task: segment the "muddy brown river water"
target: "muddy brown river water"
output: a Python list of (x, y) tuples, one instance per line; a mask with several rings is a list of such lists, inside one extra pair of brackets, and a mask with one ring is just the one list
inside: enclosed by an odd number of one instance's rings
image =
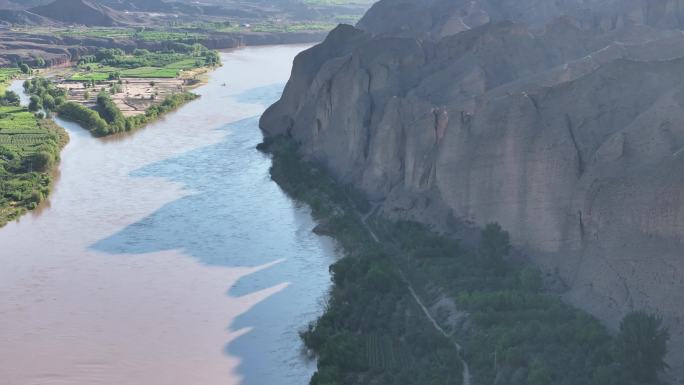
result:
[(303, 355), (297, 332), (318, 315), (329, 284), (328, 266), (336, 258), (332, 241), (311, 234), (313, 223), (308, 210), (289, 199), (267, 175), (271, 159), (255, 150), (262, 137), (258, 127), (258, 115), (278, 97), (288, 77), (293, 57), (305, 46), (278, 46), (244, 49), (222, 54), (224, 66), (211, 73), (208, 84), (196, 90), (202, 97), (156, 123), (131, 135), (103, 140), (91, 137), (83, 128), (60, 120), (72, 139), (62, 153), (60, 173), (48, 205), (0, 229), (0, 384), (17, 385), (306, 385), (315, 365)]

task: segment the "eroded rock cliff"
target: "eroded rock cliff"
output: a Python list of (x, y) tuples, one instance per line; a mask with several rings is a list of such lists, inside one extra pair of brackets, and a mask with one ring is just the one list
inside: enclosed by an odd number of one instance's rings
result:
[(662, 314), (672, 332), (670, 363), (674, 377), (684, 376), (684, 253), (684, 35), (679, 31), (662, 29), (680, 26), (684, 1), (567, 1), (563, 2), (517, 1), (482, 2), (385, 0), (373, 7), (357, 27), (339, 26), (323, 43), (299, 55), (282, 98), (265, 113), (260, 124), (266, 136), (289, 135), (299, 143), (302, 155), (326, 166), (340, 181), (353, 184), (379, 203), (386, 215), (411, 218), (451, 231), (496, 221), (510, 231), (515, 245), (549, 273), (558, 276), (566, 286), (564, 297), (615, 327), (624, 314), (638, 308)]

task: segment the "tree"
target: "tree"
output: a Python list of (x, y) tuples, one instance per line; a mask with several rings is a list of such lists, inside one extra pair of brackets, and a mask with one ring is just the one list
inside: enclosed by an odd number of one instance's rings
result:
[(4, 97), (2, 98), (4, 103), (8, 105), (18, 106), (20, 103), (20, 98), (18, 94), (8, 89), (5, 93)]
[(42, 109), (42, 105), (41, 100), (38, 96), (34, 95), (30, 97), (30, 102), (28, 107), (29, 111), (34, 112), (38, 111), (38, 110)]
[(510, 252), (511, 245), (510, 244), (510, 237), (508, 232), (504, 231), (498, 223), (491, 223), (486, 225), (481, 234), (480, 247), (480, 251), (483, 257), (491, 261), (496, 262), (500, 260)]
[(49, 94), (47, 94), (42, 98), (42, 103), (44, 108), (49, 111), (53, 111), (55, 109), (56, 105), (55, 99)]
[(28, 160), (31, 164), (31, 170), (43, 172), (49, 169), (49, 168), (54, 162), (53, 156), (49, 152), (45, 151), (41, 151), (32, 155)]
[(19, 63), (19, 68), (23, 74), (28, 74), (31, 72), (31, 68), (26, 64), (25, 63), (21, 63), (20, 65)]
[(657, 375), (669, 367), (664, 360), (667, 350), (667, 342), (669, 338), (669, 331), (663, 327), (661, 317), (643, 312), (632, 312), (625, 316), (620, 326), (620, 330), (616, 340), (619, 361), (622, 368), (629, 377), (641, 383), (654, 383), (657, 379)]

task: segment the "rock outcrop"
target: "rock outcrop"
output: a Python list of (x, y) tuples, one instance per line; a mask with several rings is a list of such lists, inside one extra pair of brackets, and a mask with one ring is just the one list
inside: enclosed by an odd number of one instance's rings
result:
[(260, 124), (266, 136), (288, 135), (299, 143), (302, 156), (324, 165), (340, 182), (353, 184), (381, 206), (386, 215), (415, 219), (449, 232), (497, 221), (511, 233), (514, 244), (540, 266), (566, 283), (564, 297), (615, 327), (630, 310), (643, 309), (663, 315), (672, 333), (669, 361), (673, 378), (684, 379), (684, 171), (684, 34), (676, 29), (684, 12), (684, 0), (629, 1), (527, 1), (383, 0), (370, 10), (358, 27), (339, 26), (323, 43), (299, 55), (282, 98), (265, 113)]

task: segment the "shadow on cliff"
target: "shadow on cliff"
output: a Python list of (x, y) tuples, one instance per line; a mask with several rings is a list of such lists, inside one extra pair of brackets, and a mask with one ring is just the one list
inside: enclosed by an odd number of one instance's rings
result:
[[(161, 177), (183, 185), (189, 194), (167, 204), (152, 214), (91, 246), (95, 250), (111, 254), (138, 254), (177, 249), (207, 265), (238, 267), (258, 266), (280, 260), (284, 261), (240, 280), (227, 294), (234, 296), (242, 296), (288, 282), (288, 287), (265, 300), (237, 318), (230, 326), (230, 330), (253, 329), (225, 347), (226, 353), (241, 358), (239, 370), (244, 385), (293, 384), (308, 383), (313, 363), (302, 360), (300, 343), (297, 332), (318, 314), (319, 302), (329, 284), (327, 269), (334, 251), (330, 242), (315, 236), (310, 231), (313, 226), (308, 210), (292, 202), (269, 177), (270, 159), (254, 148), (263, 139), (258, 128), (258, 116), (223, 126), (227, 134), (221, 142), (193, 150), (166, 160), (146, 166), (132, 173), (131, 177)], [(239, 103), (266, 104), (276, 100), (282, 88), (282, 84), (253, 90), (237, 97)]]

